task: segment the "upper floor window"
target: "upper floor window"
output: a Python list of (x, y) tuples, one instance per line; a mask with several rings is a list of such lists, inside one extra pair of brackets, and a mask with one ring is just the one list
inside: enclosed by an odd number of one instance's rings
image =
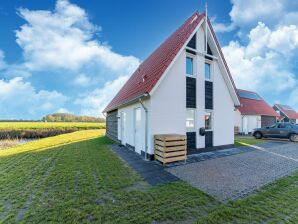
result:
[(205, 80), (210, 80), (211, 82), (211, 65), (209, 63), (205, 63)]
[(186, 57), (186, 74), (190, 76), (193, 76), (193, 70), (194, 66), (193, 65), (193, 58), (189, 57)]

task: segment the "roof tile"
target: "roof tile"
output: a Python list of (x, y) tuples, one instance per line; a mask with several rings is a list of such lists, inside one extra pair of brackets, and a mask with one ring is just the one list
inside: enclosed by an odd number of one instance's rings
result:
[(279, 115), (276, 111), (265, 102), (257, 93), (250, 91), (243, 90), (237, 89), (238, 93), (242, 91), (243, 92), (255, 93), (256, 94), (262, 99), (260, 100), (249, 99), (245, 98), (239, 97), (241, 105), (239, 108), (238, 108), (242, 115), (259, 115), (274, 116), (278, 117)]

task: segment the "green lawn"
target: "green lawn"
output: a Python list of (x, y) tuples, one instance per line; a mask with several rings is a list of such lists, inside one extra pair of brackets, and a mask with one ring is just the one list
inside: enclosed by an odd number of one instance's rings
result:
[(179, 222), (188, 223), (194, 222), (207, 223), (220, 223), (283, 222), (287, 221), (297, 223), (298, 219), (298, 174), (283, 179), (265, 188), (256, 194), (245, 199), (223, 204), (202, 192), (181, 181), (155, 187), (150, 187), (130, 168), (126, 165), (108, 149), (107, 144), (111, 143), (107, 138), (102, 137), (104, 130), (86, 130), (44, 139), (0, 151), (0, 223), (42, 223), (46, 222), (57, 223), (151, 223), (175, 223)]
[(246, 146), (246, 144), (253, 145), (254, 145), (266, 142), (266, 140), (262, 139), (256, 139), (253, 137), (237, 137), (239, 136), (235, 137), (235, 139), (234, 143), (236, 147)]

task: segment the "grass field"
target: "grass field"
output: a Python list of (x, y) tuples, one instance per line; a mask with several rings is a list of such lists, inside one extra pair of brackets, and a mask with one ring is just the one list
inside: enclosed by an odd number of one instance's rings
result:
[(245, 137), (236, 137), (234, 143), (236, 147), (246, 146), (245, 144), (253, 145), (260, 144), (266, 142), (266, 140), (262, 139), (256, 139), (252, 137), (251, 138)]
[(111, 143), (107, 138), (103, 137), (104, 130), (87, 130), (43, 139), (23, 145), (0, 151), (0, 223), (42, 223), (46, 222), (55, 223), (175, 223), (179, 222), (188, 223), (196, 222), (203, 223), (259, 223), (266, 222), (279, 223), (283, 222), (298, 223), (298, 174), (284, 178), (279, 181), (264, 188), (256, 194), (245, 199), (223, 204), (202, 192), (181, 181), (154, 187), (147, 185), (131, 168), (127, 166), (114, 154), (108, 149), (107, 144)]
[(105, 124), (103, 123), (92, 123), (72, 122), (0, 122), (0, 131), (3, 130), (12, 130), (39, 129), (65, 129), (69, 128), (86, 129), (98, 129), (105, 128)]

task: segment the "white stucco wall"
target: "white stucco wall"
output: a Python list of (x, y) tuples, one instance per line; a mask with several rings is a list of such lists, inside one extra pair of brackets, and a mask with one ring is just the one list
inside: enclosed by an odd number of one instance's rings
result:
[(218, 62), (213, 60), (213, 90), (214, 112), (214, 120), (213, 124), (214, 132), (213, 136), (214, 140), (214, 146), (217, 146), (230, 144), (234, 144), (234, 103), (231, 96), (220, 70), (218, 66)]
[(260, 128), (261, 126), (261, 116), (253, 115), (242, 115), (241, 118), (242, 125), (241, 132), (245, 134), (252, 132), (252, 130), (256, 128)]
[(185, 65), (185, 59), (186, 55), (184, 51), (177, 59), (175, 63), (169, 70), (160, 84), (151, 97), (150, 102), (151, 109), (150, 113), (151, 133), (150, 139), (151, 145), (150, 145), (152, 153), (154, 152), (153, 143), (153, 139), (155, 134), (167, 134), (171, 133), (180, 134), (186, 134), (186, 88)]
[[(136, 151), (145, 151), (145, 129), (146, 115), (145, 111), (140, 103), (137, 103), (124, 107), (118, 109), (118, 117), (120, 118), (118, 121), (118, 138), (121, 142), (123, 145), (128, 144), (132, 146), (135, 146), (135, 109), (137, 108), (141, 108), (141, 147), (140, 149), (136, 149)], [(127, 113), (126, 114), (126, 121), (124, 124), (125, 130), (123, 134), (123, 138), (120, 136), (122, 136), (121, 129), (121, 112)], [(143, 103), (150, 112), (150, 102), (151, 101), (147, 100)]]
[(240, 112), (238, 109), (234, 111), (234, 126), (239, 128), (239, 132), (241, 132), (242, 128), (242, 117)]

